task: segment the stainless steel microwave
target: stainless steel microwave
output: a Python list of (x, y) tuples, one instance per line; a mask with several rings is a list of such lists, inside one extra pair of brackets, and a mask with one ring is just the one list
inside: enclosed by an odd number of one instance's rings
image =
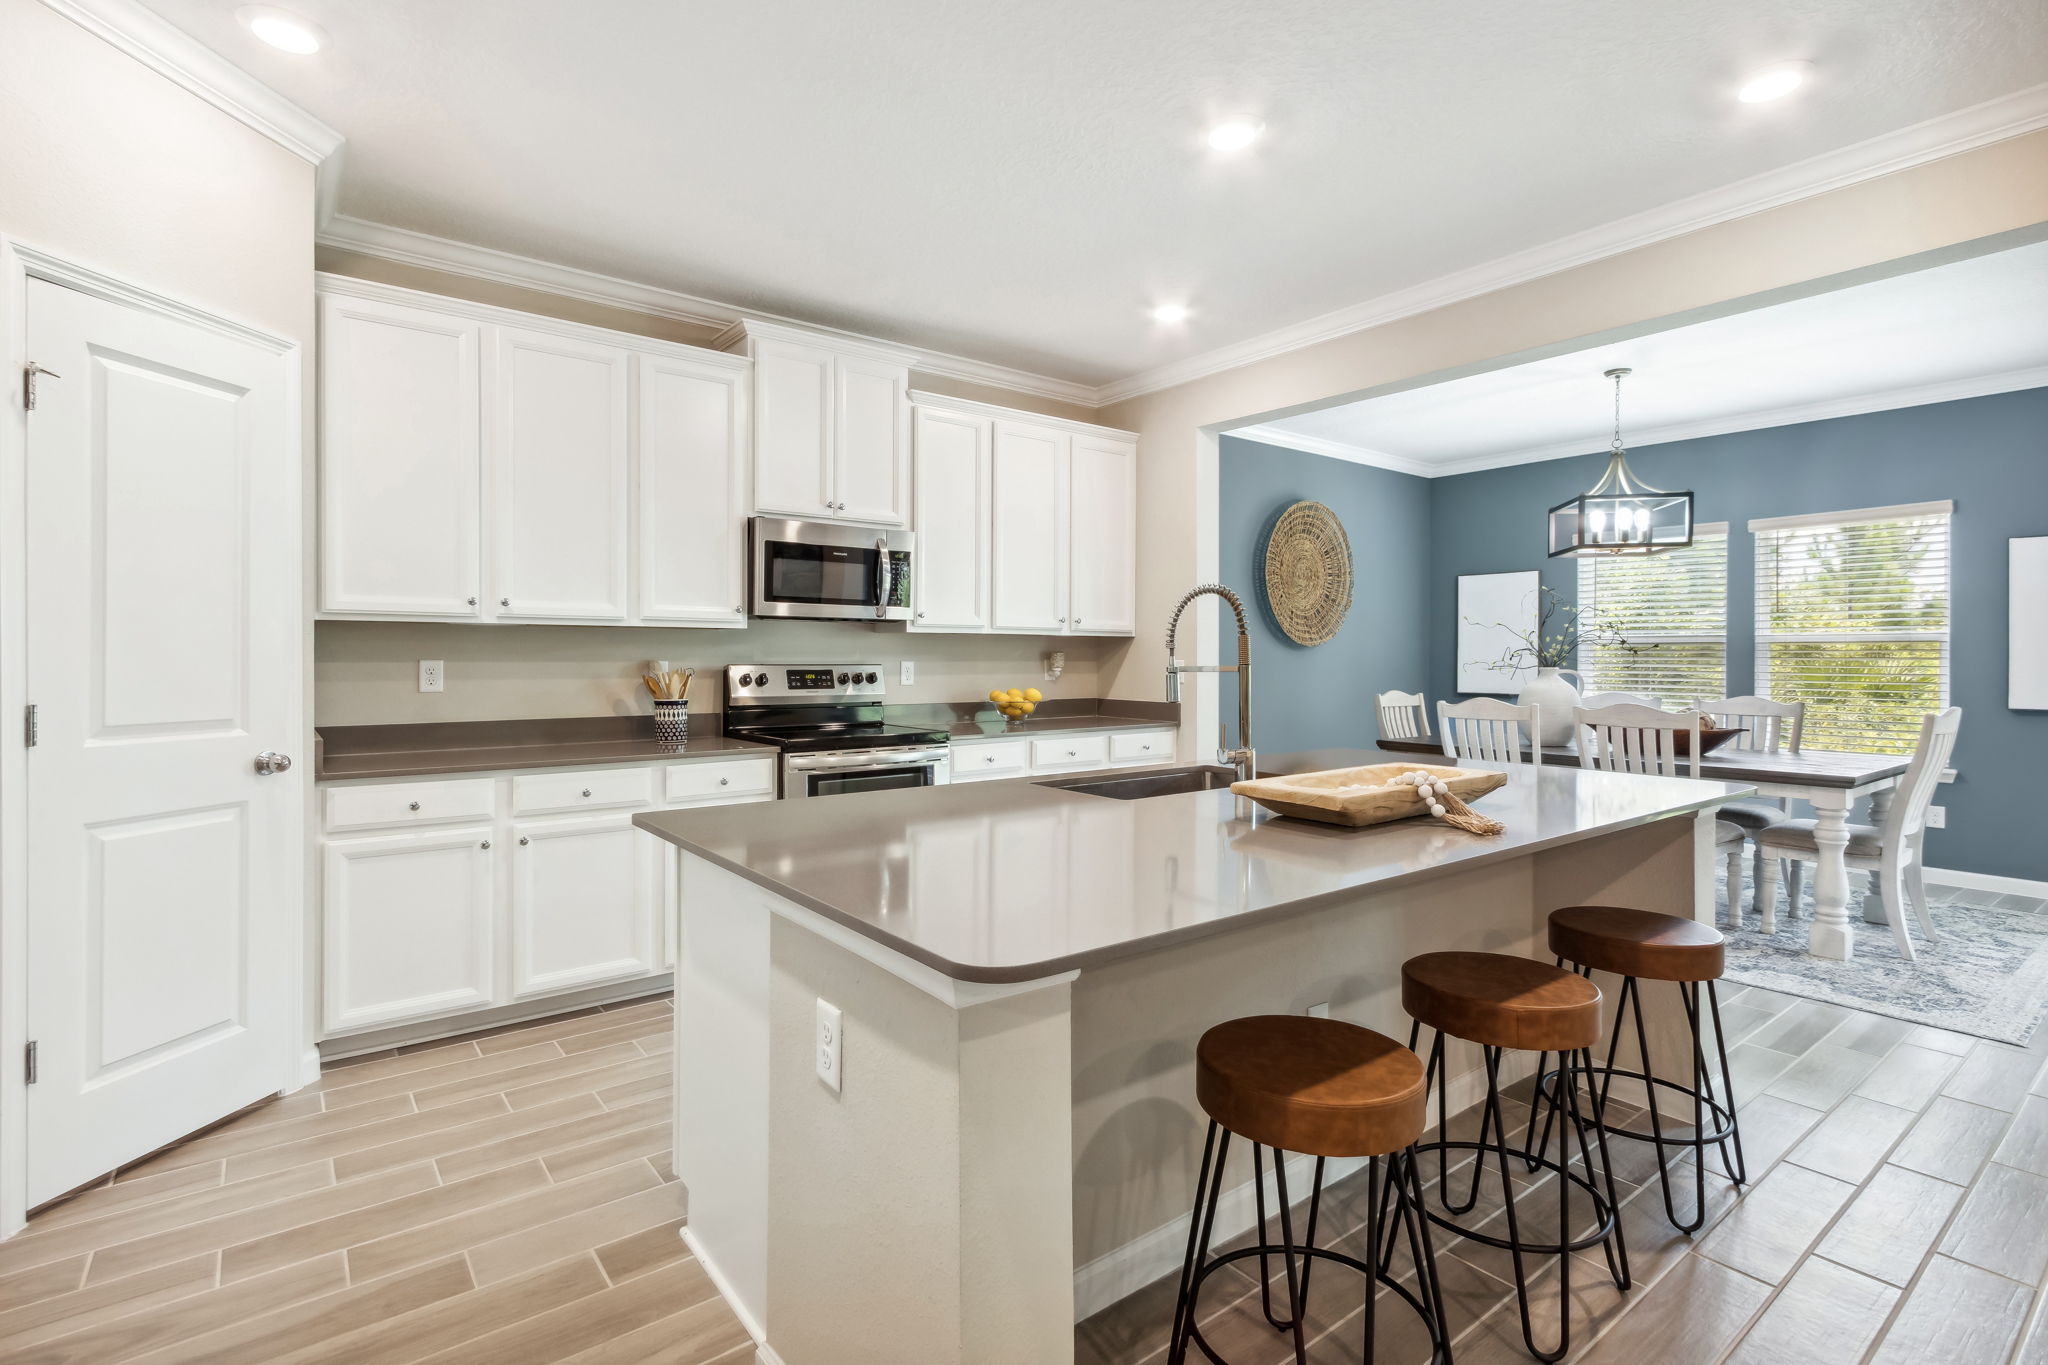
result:
[(751, 612), (753, 616), (880, 621), (910, 619), (914, 533), (897, 528), (758, 517), (750, 522)]

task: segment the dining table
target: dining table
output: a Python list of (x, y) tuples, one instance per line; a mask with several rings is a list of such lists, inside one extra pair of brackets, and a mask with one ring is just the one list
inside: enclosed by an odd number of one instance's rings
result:
[[(1685, 776), (1752, 785), (1762, 797), (1803, 799), (1813, 807), (1817, 856), (1814, 877), (1814, 913), (1808, 934), (1809, 952), (1820, 957), (1845, 961), (1853, 957), (1855, 930), (1849, 911), (1848, 865), (1849, 815), (1858, 798), (1870, 798), (1870, 824), (1883, 826), (1893, 792), (1912, 756), (1805, 750), (1798, 752), (1730, 749), (1703, 754), (1696, 768), (1689, 759), (1681, 760)], [(1379, 740), (1380, 749), (1444, 757), (1441, 742), (1434, 737)], [(1546, 764), (1582, 766), (1582, 757), (1575, 745), (1545, 746), (1540, 755)], [(1874, 878), (1864, 897), (1861, 918), (1872, 925), (1888, 922)], [(1741, 923), (1740, 897), (1730, 888), (1730, 923)]]

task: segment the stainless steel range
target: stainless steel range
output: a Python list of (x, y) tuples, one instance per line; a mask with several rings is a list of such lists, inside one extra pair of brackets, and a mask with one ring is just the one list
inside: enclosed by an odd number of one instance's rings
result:
[(725, 732), (731, 736), (771, 744), (783, 752), (781, 793), (785, 800), (944, 784), (949, 780), (949, 742), (946, 728), (892, 723), (881, 718), (886, 688), (874, 665), (820, 664), (797, 666), (737, 665), (726, 668)]

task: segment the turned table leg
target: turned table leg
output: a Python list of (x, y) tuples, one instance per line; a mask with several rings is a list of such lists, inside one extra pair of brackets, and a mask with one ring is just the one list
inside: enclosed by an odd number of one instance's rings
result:
[[(1867, 877), (1861, 900), (1862, 918), (1866, 923), (1885, 926), (1888, 922), (1881, 893), (1880, 878), (1874, 874)], [(1870, 793), (1870, 823), (1882, 830), (1894, 796), (1893, 788), (1886, 786)]]
[(1814, 955), (1837, 960), (1848, 960), (1853, 954), (1854, 931), (1847, 912), (1848, 896), (1846, 853), (1848, 842), (1847, 818), (1850, 802), (1850, 793), (1840, 790), (1816, 791), (1811, 796), (1816, 816), (1815, 838), (1818, 855), (1814, 870), (1815, 913), (1809, 936), (1809, 949)]

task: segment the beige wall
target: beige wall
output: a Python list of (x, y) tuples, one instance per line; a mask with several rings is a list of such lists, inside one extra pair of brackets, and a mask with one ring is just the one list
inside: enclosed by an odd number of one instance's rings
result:
[[(346, 725), (650, 713), (650, 704), (637, 676), (644, 661), (660, 659), (707, 674), (728, 663), (859, 662), (886, 669), (889, 699), (898, 702), (967, 701), (997, 686), (1038, 686), (1051, 698), (1098, 697), (1102, 674), (1132, 643), (1124, 640), (1014, 636), (916, 635), (848, 622), (755, 621), (745, 630), (515, 625), (507, 626), (328, 621), (316, 625), (317, 725)], [(417, 660), (440, 659), (446, 663), (446, 691), (435, 695), (417, 692)], [(1055, 648), (1067, 654), (1066, 670), (1058, 683), (1042, 681), (1041, 657)], [(694, 708), (715, 709), (723, 703), (716, 678), (705, 678), (692, 698)], [(917, 683), (907, 688), (898, 682), (897, 663), (905, 658), (917, 661)]]
[[(1145, 631), (1163, 623), (1178, 595), (1215, 569), (1213, 550), (1203, 555), (1201, 528), (1214, 535), (1213, 443), (1205, 466), (1199, 428), (1467, 367), (1482, 369), (1497, 358), (1597, 341), (1660, 319), (1738, 311), (1733, 301), (1775, 290), (1797, 290), (1811, 282), (2048, 221), (2048, 130), (1814, 197), (1105, 408), (1096, 420), (1141, 432), (1138, 622)], [(1112, 696), (1150, 700), (1164, 695), (1155, 653), (1135, 650), (1111, 670), (1105, 691)], [(1196, 716), (1196, 733), (1212, 732), (1213, 721)], [(1216, 691), (1198, 683), (1207, 706)]]

